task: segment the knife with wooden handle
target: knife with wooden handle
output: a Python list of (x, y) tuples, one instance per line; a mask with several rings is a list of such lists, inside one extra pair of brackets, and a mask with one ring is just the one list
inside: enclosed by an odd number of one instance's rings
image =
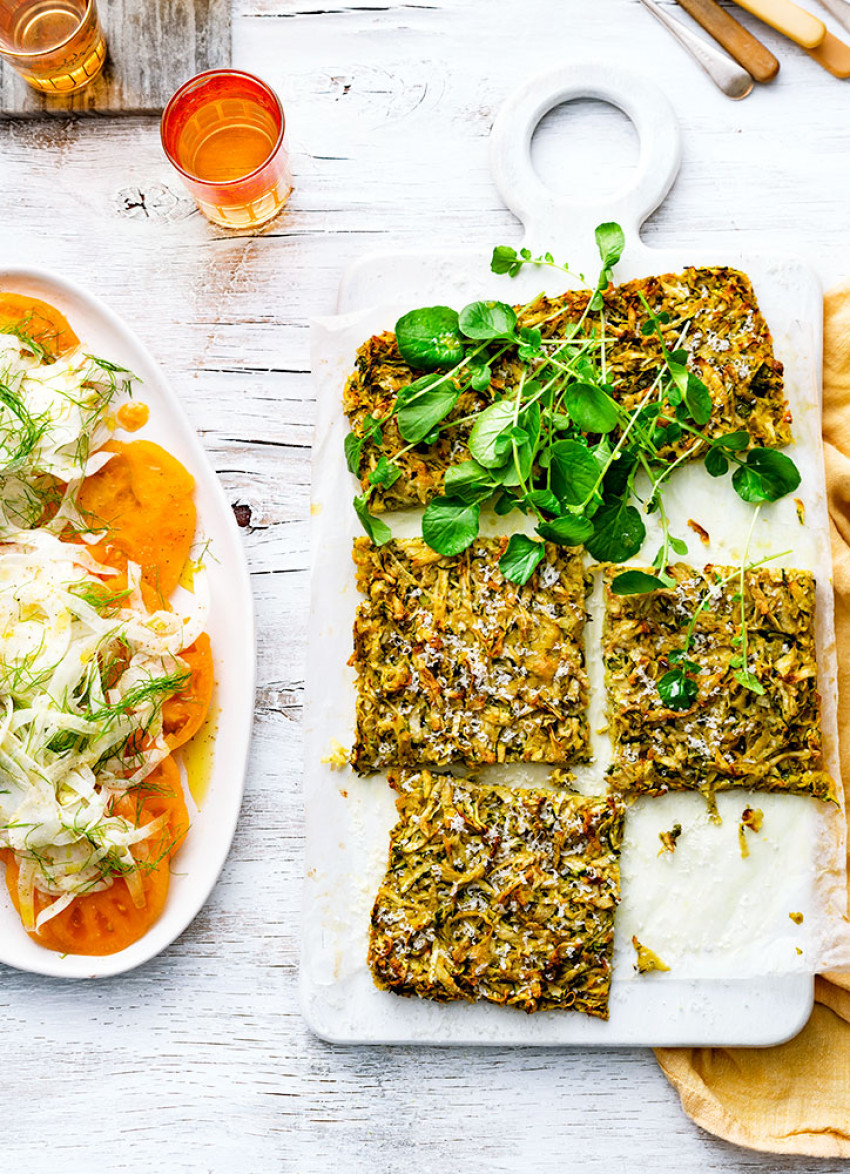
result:
[(812, 14), (789, 0), (735, 0), (740, 6), (807, 50), (815, 48), (826, 38), (827, 30), (825, 24)]
[(825, 69), (834, 76), (841, 79), (850, 78), (850, 46), (832, 34), (828, 32), (823, 42), (815, 48), (806, 50), (807, 53)]
[(752, 34), (714, 0), (678, 0), (679, 5), (709, 33), (726, 51), (758, 81), (763, 83), (771, 81), (778, 73), (780, 66), (776, 57)]

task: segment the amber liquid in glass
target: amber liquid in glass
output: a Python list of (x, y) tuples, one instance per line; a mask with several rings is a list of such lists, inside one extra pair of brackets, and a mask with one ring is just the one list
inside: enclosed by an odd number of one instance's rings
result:
[[(228, 184), (247, 176), (261, 168), (272, 155), (278, 139), (279, 127), (271, 113), (258, 103), (246, 98), (234, 96), (209, 101), (185, 122), (177, 146), (177, 158), (184, 170), (208, 184)], [(291, 186), (287, 178), (272, 183), (270, 188), (245, 203), (232, 203), (226, 188), (221, 189), (221, 199), (214, 204), (198, 200), (209, 218), (229, 227), (245, 227), (262, 223), (272, 218), (286, 202)]]
[(86, 0), (23, 0), (16, 4), (4, 3), (0, 7), (0, 46), (9, 61), (31, 85), (44, 92), (69, 93), (86, 85), (99, 73), (104, 63), (106, 48), (96, 11), (89, 12)]
[(210, 104), (187, 121), (181, 140), (181, 161), (184, 167), (200, 179), (212, 182), (228, 181), (246, 176), (260, 167), (272, 153), (278, 134), (278, 129), (271, 115), (256, 103), (235, 98)]

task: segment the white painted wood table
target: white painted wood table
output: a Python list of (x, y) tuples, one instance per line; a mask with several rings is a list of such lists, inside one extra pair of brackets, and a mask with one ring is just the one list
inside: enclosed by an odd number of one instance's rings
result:
[[(2, 1169), (18, 1173), (79, 1171), (360, 1172), (580, 1171), (601, 1174), (644, 1168), (689, 1174), (707, 1170), (833, 1174), (842, 1164), (777, 1158), (736, 1150), (688, 1123), (649, 1052), (334, 1048), (312, 1038), (300, 1017), (296, 998), (301, 870), (301, 707), (307, 599), (309, 451), (313, 410), (307, 355), (307, 318), (333, 311), (340, 270), (367, 249), (515, 243), (518, 229), (489, 180), (487, 135), (501, 100), (525, 75), (579, 57), (603, 57), (645, 67), (676, 105), (684, 132), (684, 162), (678, 184), (646, 230), (652, 244), (746, 241), (749, 246), (800, 251), (829, 283), (850, 274), (850, 85), (830, 78), (799, 49), (762, 30), (783, 64), (779, 81), (738, 105), (725, 100), (636, 0), (348, 0), (328, 11), (300, 0), (236, 0), (235, 62), (275, 84), (287, 110), (297, 187), (287, 212), (260, 237), (232, 236), (211, 227), (197, 214), (161, 155), (157, 123), (147, 119), (0, 124), (0, 254), (5, 264), (43, 264), (87, 284), (136, 327), (181, 394), (241, 521), (254, 582), (260, 638), (256, 729), (242, 820), (229, 862), (207, 908), (167, 954), (123, 979), (71, 985), (0, 969)], [(623, 115), (583, 102), (548, 117), (534, 141), (539, 168), (555, 184), (614, 186), (635, 162), (635, 140)]]

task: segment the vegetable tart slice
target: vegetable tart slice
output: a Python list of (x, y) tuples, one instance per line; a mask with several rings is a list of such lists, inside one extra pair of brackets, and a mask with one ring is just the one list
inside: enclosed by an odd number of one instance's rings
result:
[[(738, 431), (747, 432), (750, 445), (781, 448), (791, 442), (790, 414), (784, 391), (782, 363), (775, 358), (771, 332), (760, 310), (750, 278), (740, 271), (724, 267), (689, 267), (682, 272), (637, 279), (609, 288), (603, 295), (603, 311), (589, 311), (590, 290), (570, 291), (556, 297), (540, 296), (526, 306), (516, 306), (519, 327), (539, 329), (544, 340), (589, 339), (603, 332), (607, 338), (605, 370), (614, 400), (631, 412), (665, 366), (660, 341), (653, 329), (647, 306), (657, 318), (668, 352), (685, 351), (688, 368), (706, 385), (713, 409), (704, 430), (712, 438)], [(426, 504), (444, 491), (445, 471), (465, 458), (468, 438), (477, 414), (514, 391), (527, 370), (515, 346), (495, 341), (486, 353), (491, 369), (490, 383), (481, 389), (466, 382), (447, 420), (458, 424), (442, 429), (432, 443), (409, 444), (401, 437), (393, 410), (400, 390), (423, 376), (423, 370), (410, 366), (401, 355), (394, 332), (384, 332), (365, 341), (357, 352), (355, 367), (344, 386), (343, 403), (355, 440), (356, 456), (351, 465), (369, 495), (372, 513)], [(673, 441), (659, 447), (659, 455), (671, 461), (683, 455), (699, 457), (705, 449), (698, 437), (682, 429)], [(383, 457), (393, 461), (398, 477), (369, 482)]]
[(583, 649), (586, 584), (581, 558), (574, 552), (547, 543), (543, 560), (522, 587), (506, 580), (498, 565), (509, 539), (480, 539), (458, 556), (439, 556), (420, 539), (395, 540), (378, 547), (365, 538), (355, 540), (353, 554), (357, 569), (357, 584), (364, 597), (354, 623), (354, 653), (350, 662), (357, 671), (356, 735), (350, 762), (362, 774), (387, 766), (541, 762), (561, 765), (587, 760), (589, 755), (587, 715), (588, 688)]
[(611, 736), (615, 747), (610, 783), (623, 793), (660, 795), (670, 790), (697, 790), (708, 794), (734, 787), (812, 795), (821, 800), (835, 799), (835, 784), (824, 767), (817, 673), (814, 578), (809, 571), (759, 567), (745, 572), (742, 613), (740, 569), (707, 566), (702, 573), (680, 562), (667, 569), (677, 585), (640, 595), (616, 595), (610, 583), (621, 567), (607, 570), (603, 643)]
[(377, 986), (400, 994), (436, 1000), (485, 1000), (526, 1010), (570, 1009), (607, 1019), (615, 916), (619, 896), (619, 856), (623, 819), (623, 807), (612, 798), (582, 796), (566, 792), (487, 785), (426, 771), (390, 772), (390, 782), (397, 791), (399, 820), (391, 834), (388, 869), (372, 910), (368, 960)]

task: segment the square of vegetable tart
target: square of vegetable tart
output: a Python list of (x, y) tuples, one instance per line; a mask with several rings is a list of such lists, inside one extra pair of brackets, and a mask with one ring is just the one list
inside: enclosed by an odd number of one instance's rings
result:
[[(667, 351), (685, 354), (688, 368), (704, 383), (711, 400), (711, 414), (703, 430), (711, 438), (738, 431), (748, 432), (751, 446), (781, 447), (791, 442), (790, 416), (784, 392), (782, 364), (775, 357), (771, 333), (758, 305), (751, 281), (743, 272), (723, 267), (689, 267), (682, 272), (637, 279), (606, 289), (600, 309), (589, 309), (590, 291), (570, 291), (556, 297), (539, 296), (526, 306), (516, 306), (519, 327), (539, 329), (545, 343), (573, 338), (577, 343), (604, 333), (607, 338), (605, 369), (612, 399), (631, 412), (665, 367), (660, 338), (649, 328), (654, 314)], [(476, 414), (513, 392), (528, 372), (516, 345), (499, 340), (488, 346), (486, 356), (492, 374), (487, 387), (477, 387), (467, 380), (451, 384), (459, 393), (445, 428), (429, 443), (408, 444), (399, 432), (397, 416), (392, 414), (399, 392), (424, 375), (403, 359), (394, 333), (387, 331), (364, 342), (357, 352), (355, 368), (345, 384), (343, 403), (358, 450), (352, 467), (370, 493), (370, 510), (377, 512), (425, 504), (443, 492), (446, 471), (463, 459)], [(704, 450), (701, 440), (690, 432), (677, 429), (678, 437), (658, 450), (663, 458), (698, 457)], [(369, 480), (381, 461), (391, 460), (398, 475), (372, 485)]]
[(603, 648), (614, 759), (611, 769), (611, 786), (625, 793), (658, 795), (671, 790), (698, 790), (708, 794), (734, 787), (812, 795), (823, 800), (835, 799), (834, 783), (824, 767), (817, 674), (814, 577), (807, 571), (762, 567), (746, 570), (708, 566), (702, 573), (680, 563), (667, 569), (676, 585), (639, 595), (617, 595), (611, 586), (620, 567), (606, 571)]
[(480, 539), (458, 556), (439, 556), (420, 539), (395, 540), (378, 547), (365, 538), (355, 540), (353, 553), (359, 589), (365, 597), (356, 614), (352, 663), (357, 673), (356, 734), (350, 762), (362, 774), (387, 766), (541, 762), (561, 765), (588, 760), (588, 688), (583, 649), (586, 584), (581, 558), (573, 551), (547, 543), (544, 558), (525, 585), (514, 585), (503, 576), (498, 564), (508, 538)]
[(484, 1000), (527, 1010), (570, 1009), (607, 1019), (616, 905), (619, 899), (619, 857), (624, 810), (613, 798), (587, 797), (560, 791), (487, 785), (427, 771), (389, 773), (396, 791), (399, 820), (391, 834), (389, 865), (372, 911), (368, 960), (377, 986), (396, 993), (441, 1001)]

